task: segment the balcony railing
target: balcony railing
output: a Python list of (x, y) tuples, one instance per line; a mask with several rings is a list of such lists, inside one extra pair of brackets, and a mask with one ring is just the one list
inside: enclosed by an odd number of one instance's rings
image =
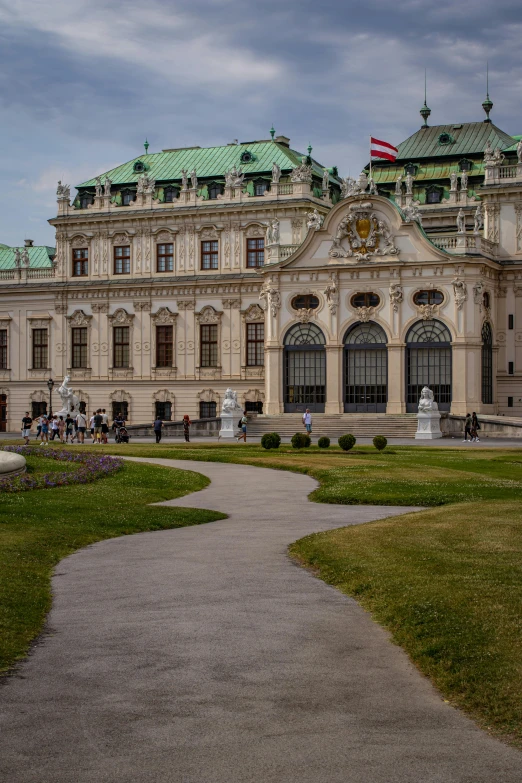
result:
[(35, 269), (22, 267), (6, 270), (0, 270), (0, 281), (12, 281), (15, 283), (24, 283), (28, 280), (39, 279), (50, 279), (56, 276), (56, 267), (33, 268)]
[(494, 258), (497, 254), (497, 245), (481, 235), (473, 234), (440, 234), (438, 235), (429, 235), (431, 242), (441, 249), (453, 254), (465, 254), (469, 252), (475, 253), (477, 252), (488, 257)]

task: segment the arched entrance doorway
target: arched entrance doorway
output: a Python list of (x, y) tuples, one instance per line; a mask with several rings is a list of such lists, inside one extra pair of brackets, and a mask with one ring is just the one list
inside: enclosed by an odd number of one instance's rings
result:
[(481, 361), (481, 374), (482, 404), (493, 404), (493, 338), (491, 326), (487, 320), (483, 325), (481, 334), (482, 338)]
[(435, 400), (438, 404), (439, 410), (450, 411), (452, 391), (452, 366), (451, 335), (449, 329), (440, 321), (434, 320), (419, 321), (412, 325), (406, 337), (407, 363), (406, 361), (407, 385), (406, 408), (407, 412), (417, 412), (421, 389), (426, 385), (433, 391)]
[(313, 323), (296, 324), (288, 330), (284, 340), (284, 412), (300, 412), (308, 408), (313, 412), (324, 412), (326, 395), (326, 369), (325, 338), (323, 332)]
[(344, 411), (365, 413), (386, 412), (387, 394), (387, 337), (382, 327), (373, 322), (354, 324), (347, 332), (344, 339)]

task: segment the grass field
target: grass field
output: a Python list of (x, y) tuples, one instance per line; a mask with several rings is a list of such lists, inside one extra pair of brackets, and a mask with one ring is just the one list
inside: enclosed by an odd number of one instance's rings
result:
[[(263, 451), (259, 445), (190, 444), (177, 443), (105, 446), (104, 452), (133, 456), (181, 459), (204, 461), (242, 463), (310, 474), (321, 483), (310, 499), (323, 503), (417, 505), (430, 507), (424, 512), (310, 536), (292, 545), (291, 555), (327, 582), (357, 599), (408, 653), (420, 670), (432, 679), (447, 700), (467, 711), (484, 727), (518, 745), (522, 745), (522, 451), (518, 449), (394, 447), (379, 454), (373, 447), (357, 447), (347, 454), (338, 448), (295, 450), (285, 445), (276, 451)], [(133, 464), (125, 468), (123, 488), (131, 487), (141, 506), (159, 493), (165, 498), (181, 494), (168, 469), (161, 469), (162, 479), (156, 479), (157, 469)], [(155, 509), (173, 514), (198, 514), (197, 518), (180, 521), (164, 518), (156, 524), (167, 527), (201, 520), (199, 511)], [(38, 574), (41, 554), (28, 538), (26, 543), (31, 573)], [(108, 536), (136, 530), (139, 524), (117, 518)], [(61, 492), (90, 493), (89, 487), (23, 494), (25, 500)], [(44, 511), (58, 521), (68, 505), (56, 506), (54, 499)], [(113, 520), (98, 520), (95, 510), (89, 511), (89, 519), (94, 519), (96, 541), (102, 524), (113, 525)], [(14, 560), (3, 554), (4, 544), (0, 534), (0, 570)], [(43, 580), (47, 585), (50, 567), (60, 557), (57, 551), (44, 567)], [(43, 605), (38, 606), (35, 628), (49, 604), (48, 590)], [(82, 546), (87, 530), (83, 529), (69, 551)], [(40, 514), (36, 505), (31, 521), (39, 528)], [(118, 484), (119, 476), (102, 482), (105, 486)], [(74, 502), (81, 505), (84, 498), (80, 494)], [(135, 514), (126, 506), (124, 516)], [(146, 522), (156, 523), (153, 514)]]
[[(128, 463), (116, 475), (98, 480), (94, 484), (42, 489), (0, 496), (0, 672), (4, 672), (27, 653), (30, 644), (41, 630), (51, 603), (50, 578), (54, 567), (62, 558), (83, 547), (102, 539), (139, 532), (201, 524), (223, 518), (222, 514), (208, 511), (179, 508), (151, 507), (147, 504), (181, 496), (205, 487), (209, 481), (200, 474), (132, 463)], [(74, 469), (74, 465), (31, 456), (27, 463), (31, 472)]]

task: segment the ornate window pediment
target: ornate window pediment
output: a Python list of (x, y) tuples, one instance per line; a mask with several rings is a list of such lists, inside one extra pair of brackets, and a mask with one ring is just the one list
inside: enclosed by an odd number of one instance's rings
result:
[(373, 211), (372, 201), (359, 201), (349, 207), (347, 214), (340, 220), (329, 254), (330, 258), (348, 258), (352, 257), (357, 261), (367, 261), (374, 257), (393, 255), (398, 255), (398, 249), (395, 247), (391, 230), (386, 220)]
[(202, 308), (202, 310), (198, 313), (196, 313), (196, 319), (199, 324), (215, 324), (220, 323), (222, 315), (223, 314), (215, 310), (212, 306), (209, 305)]
[(71, 240), (71, 246), (74, 247), (85, 247), (89, 245), (90, 239), (87, 237), (83, 235), (75, 235)]
[(114, 314), (108, 316), (113, 326), (120, 326), (131, 325), (134, 318), (134, 314), (127, 313), (125, 309), (119, 307)]
[(178, 313), (172, 313), (168, 307), (160, 307), (159, 310), (151, 315), (152, 320), (158, 325), (163, 325), (174, 324), (177, 318)]
[(265, 237), (266, 230), (266, 226), (256, 223), (252, 223), (247, 226), (244, 230), (247, 238)]
[(173, 243), (176, 235), (167, 229), (163, 229), (156, 233), (155, 238), (156, 243)]
[(265, 313), (259, 305), (255, 304), (251, 304), (243, 313), (243, 317), (246, 322), (261, 322), (265, 320)]
[(66, 317), (70, 325), (74, 327), (88, 326), (91, 319), (92, 319), (92, 315), (86, 315), (83, 310), (79, 309), (80, 310), (75, 310), (73, 314)]
[(126, 233), (118, 233), (113, 236), (112, 241), (113, 245), (129, 245), (131, 242), (131, 237)]

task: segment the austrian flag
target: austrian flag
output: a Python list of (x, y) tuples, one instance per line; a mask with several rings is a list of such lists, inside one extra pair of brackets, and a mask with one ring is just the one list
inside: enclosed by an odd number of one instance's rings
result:
[(398, 149), (389, 143), (370, 137), (370, 156), (373, 157), (382, 158), (394, 162), (398, 154)]

